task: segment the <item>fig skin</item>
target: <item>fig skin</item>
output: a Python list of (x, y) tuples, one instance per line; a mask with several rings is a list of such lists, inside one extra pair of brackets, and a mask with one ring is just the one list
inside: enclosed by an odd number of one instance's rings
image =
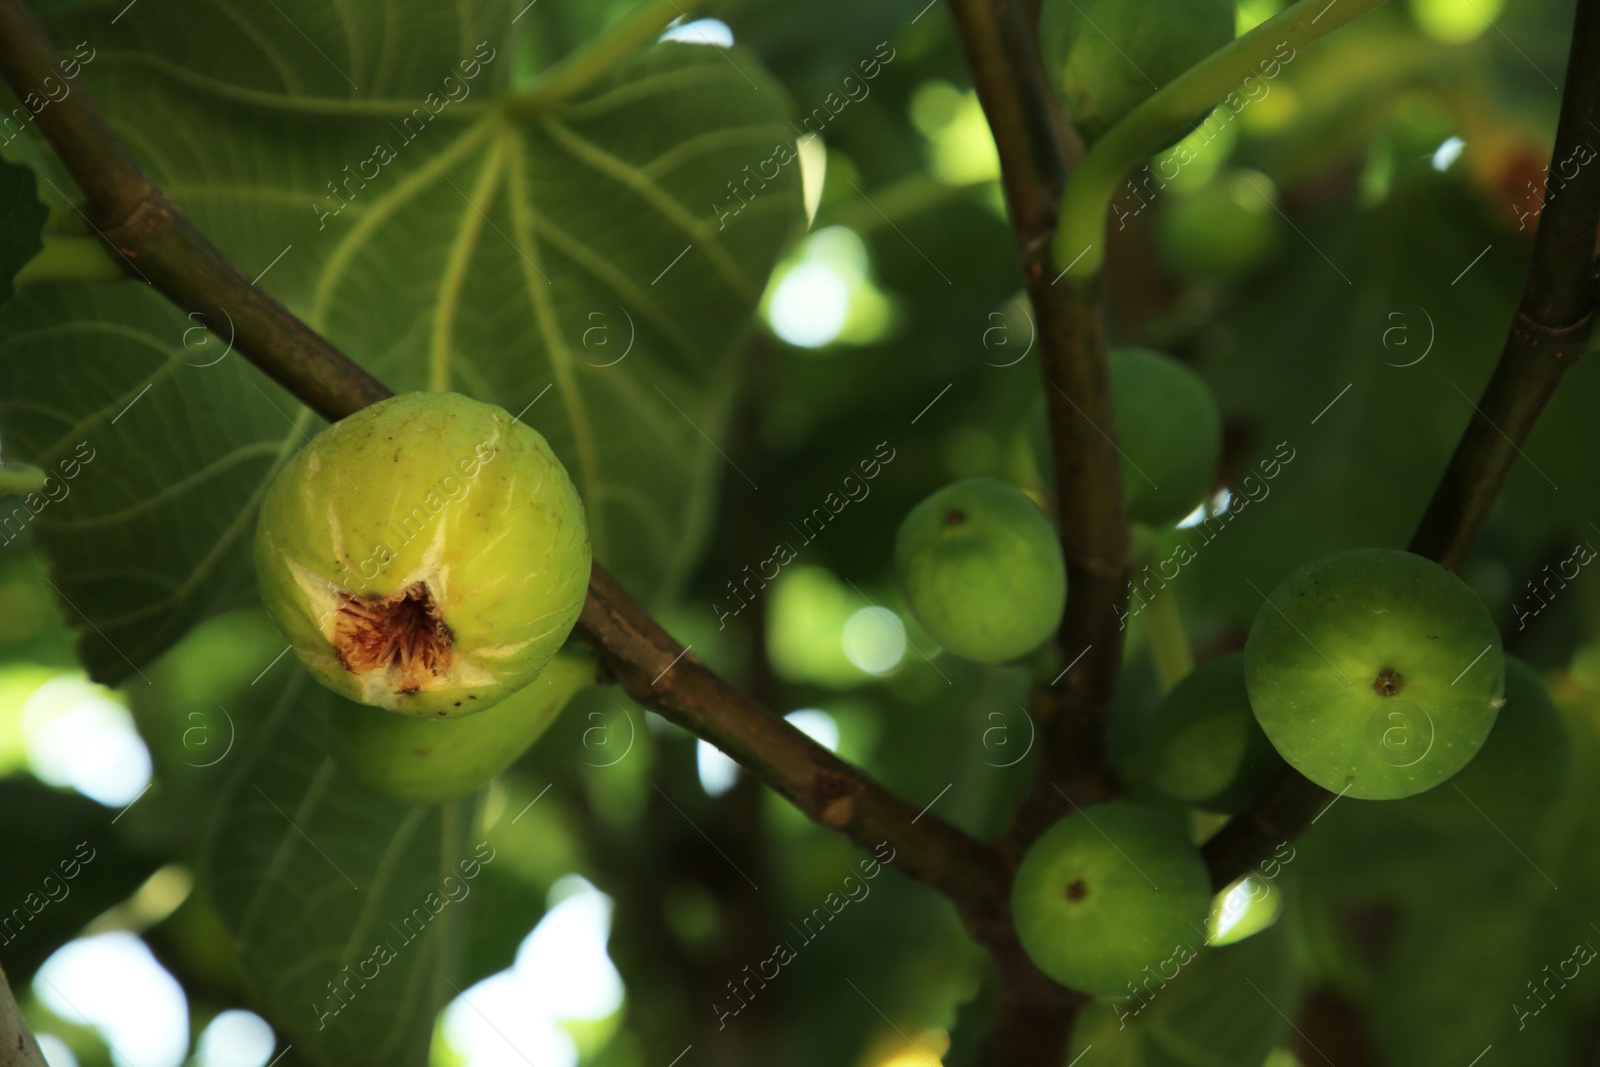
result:
[(401, 716), (340, 700), (330, 711), (331, 749), (340, 766), (374, 791), (405, 804), (432, 805), (471, 794), (511, 766), (540, 738), (577, 693), (594, 681), (596, 666), (592, 656), (564, 650), (547, 664), (540, 677), (484, 712), (453, 719)]
[(974, 478), (952, 484), (933, 493), (908, 512), (898, 532), (894, 554), (896, 577), (915, 618), (931, 637), (951, 653), (974, 662), (993, 665), (1009, 662), (1029, 653), (1051, 637), (1059, 623), (1065, 604), (1067, 581), (1061, 549), (1052, 526), (1030, 499), (1014, 487), (990, 478)]
[(1234, 814), (1244, 809), (1283, 763), (1254, 716), (1247, 695), (1243, 653), (1231, 653), (1200, 664), (1171, 691), (1157, 710), (1144, 756), (1153, 785), (1168, 797), (1199, 809), (1220, 814)]
[(1566, 721), (1537, 672), (1523, 661), (1507, 655), (1505, 662), (1505, 702), (1486, 741), (1466, 767), (1444, 784), (1402, 802), (1407, 813), (1438, 829), (1495, 834), (1495, 828), (1521, 828), (1533, 826), (1564, 798), (1572, 777), (1573, 747)]
[(1323, 788), (1358, 799), (1393, 800), (1434, 788), (1464, 768), (1488, 738), (1503, 701), (1504, 661), (1500, 638), (1485, 604), (1459, 578), (1426, 558), (1393, 549), (1356, 549), (1322, 557), (1292, 573), (1273, 590), (1254, 621), (1244, 650), (1249, 701), (1271, 742), (1289, 764)]
[(1012, 894), (1012, 911), (1021, 946), (1042, 972), (1071, 989), (1104, 997), (1126, 995), (1145, 970), (1171, 959), (1179, 945), (1189, 950), (1175, 962), (1181, 966), (1203, 946), (1203, 928), (1213, 893), (1204, 860), (1180, 828), (1160, 814), (1123, 800), (1081, 809), (1057, 822), (1030, 847), (1017, 871)]
[(255, 557), (262, 602), (303, 664), (321, 683), (349, 700), (408, 715), (454, 717), (481, 711), (534, 681), (570, 634), (584, 602), (592, 560), (584, 508), (567, 473), (542, 436), (497, 407), (454, 394), (412, 393), (378, 402), (329, 427), (287, 461), (265, 494), (257, 527)]

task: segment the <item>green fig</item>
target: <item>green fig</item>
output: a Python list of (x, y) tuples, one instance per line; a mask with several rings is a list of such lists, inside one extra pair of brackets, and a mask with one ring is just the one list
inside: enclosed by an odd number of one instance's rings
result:
[(462, 718), (423, 718), (403, 716), (346, 701), (337, 701), (330, 713), (331, 748), (338, 763), (369, 788), (391, 798), (411, 804), (435, 804), (472, 793), (512, 765), (546, 731), (575, 694), (595, 681), (595, 661), (585, 653), (563, 651), (550, 661), (530, 684), (484, 711)]
[(1234, 814), (1248, 804), (1282, 762), (1254, 716), (1247, 695), (1243, 653), (1233, 653), (1210, 660), (1190, 672), (1159, 705), (1146, 743), (1144, 761), (1153, 785), (1170, 798), (1215, 813)]
[(1060, 546), (1052, 526), (1035, 504), (1019, 490), (991, 478), (973, 478), (941, 488), (914, 507), (902, 521), (893, 555), (898, 582), (914, 617), (927, 633), (953, 654), (984, 664), (1003, 664), (1028, 654), (1051, 637), (1060, 621), (1066, 598), (1066, 573)]
[(1526, 827), (1560, 801), (1570, 782), (1573, 757), (1572, 742), (1565, 720), (1537, 673), (1520, 659), (1505, 658), (1505, 701), (1485, 742), (1467, 766), (1443, 784), (1404, 801), (1407, 812), (1432, 825), (1447, 829), (1470, 829), (1493, 833), (1495, 827)]
[(1428, 790), (1452, 777), (1472, 760), (1490, 734), (1503, 701), (1504, 661), (1499, 635), (1484, 603), (1456, 576), (1422, 556), (1391, 549), (1361, 549), (1328, 555), (1287, 576), (1272, 592), (1257, 615), (1245, 647), (1248, 696), (1260, 724), (1285, 761), (1325, 789), (1360, 799), (1396, 799)]
[(1041, 971), (1066, 987), (1098, 996), (1124, 995), (1146, 969), (1172, 957), (1176, 946), (1193, 945), (1189, 959), (1204, 942), (1204, 924), (1213, 895), (1202, 856), (1176, 825), (1161, 815), (1124, 801), (1085, 808), (1059, 821), (1032, 845), (1016, 873), (1012, 896), (1013, 919), (1024, 950)]
[(324, 685), (350, 700), (409, 715), (459, 716), (479, 712), (534, 681), (568, 636), (584, 603), (591, 559), (584, 509), (570, 479), (542, 436), (501, 409), (454, 394), (415, 394), (393, 397), (357, 412), (322, 431), (276, 475), (263, 500), (255, 544), (257, 576), (264, 605), (308, 670)]

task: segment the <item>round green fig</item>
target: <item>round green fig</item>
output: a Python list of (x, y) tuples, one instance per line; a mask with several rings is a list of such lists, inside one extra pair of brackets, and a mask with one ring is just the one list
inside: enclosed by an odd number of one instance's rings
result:
[(1182, 680), (1158, 707), (1146, 742), (1144, 759), (1152, 784), (1168, 797), (1195, 807), (1222, 814), (1234, 814), (1247, 805), (1283, 762), (1255, 718), (1247, 696), (1243, 653), (1231, 653), (1201, 664)]
[(1204, 942), (1204, 926), (1212, 895), (1207, 869), (1197, 849), (1174, 823), (1159, 814), (1126, 802), (1114, 802), (1078, 811), (1055, 824), (1031, 846), (1017, 872), (1012, 893), (1013, 918), (1021, 945), (1040, 970), (1066, 987), (1098, 996), (1124, 995), (1146, 967), (1154, 968), (1172, 956), (1177, 945), (1191, 945), (1189, 959)]
[(1059, 542), (1048, 520), (1026, 495), (1013, 487), (990, 478), (973, 478), (946, 486), (920, 502), (905, 517), (897, 535), (894, 557), (897, 580), (914, 616), (927, 633), (953, 654), (984, 664), (1003, 664), (1027, 654), (1048, 639), (1058, 626), (1066, 599), (1066, 574)]
[(341, 766), (374, 791), (407, 804), (434, 804), (471, 794), (512, 765), (549, 727), (575, 694), (595, 681), (594, 659), (579, 652), (561, 652), (544, 667), (539, 677), (487, 710), (462, 718), (423, 718), (404, 716), (340, 700), (330, 716), (332, 752)]
[(1560, 801), (1569, 784), (1573, 756), (1571, 739), (1566, 722), (1537, 673), (1523, 661), (1507, 656), (1505, 662), (1505, 701), (1483, 746), (1463, 770), (1443, 784), (1404, 801), (1407, 811), (1426, 823), (1445, 829), (1468, 829), (1492, 832), (1494, 827), (1526, 827)]
[(325, 429), (278, 472), (263, 500), (255, 542), (256, 569), (263, 603), (301, 661), (320, 682), (349, 700), (409, 715), (452, 717), (479, 712), (534, 681), (573, 629), (584, 599), (592, 560), (583, 506), (564, 468), (541, 435), (497, 407), (454, 394), (399, 395), (365, 408)]
[(1360, 799), (1396, 799), (1432, 789), (1464, 768), (1488, 738), (1503, 700), (1504, 660), (1499, 635), (1485, 605), (1459, 578), (1427, 559), (1396, 549), (1361, 549), (1324, 556), (1290, 575), (1274, 589), (1257, 615), (1245, 647), (1247, 693), (1258, 720), (1280, 754), (1301, 773), (1328, 790)]
[(1081, 134), (1092, 143), (1132, 109), (1202, 59), (1227, 44), (1235, 35), (1235, 14), (1232, 0), (1172, 0), (1158, 5), (1112, 0), (1045, 0), (1040, 19), (1040, 39), (1048, 73)]
[(1130, 519), (1154, 526), (1169, 525), (1183, 518), (1202, 501), (1221, 461), (1222, 418), (1206, 381), (1187, 366), (1161, 353), (1131, 346), (1111, 350), (1108, 357), (1115, 427), (1127, 511)]

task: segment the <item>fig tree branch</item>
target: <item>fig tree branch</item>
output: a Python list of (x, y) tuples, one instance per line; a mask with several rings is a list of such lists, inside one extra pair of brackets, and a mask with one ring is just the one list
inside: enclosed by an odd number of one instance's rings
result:
[(1463, 564), (1537, 420), (1565, 374), (1583, 352), (1592, 331), (1596, 304), (1594, 254), (1600, 210), (1600, 134), (1596, 121), (1600, 100), (1600, 5), (1591, 0), (1578, 0), (1565, 86), (1529, 272), (1500, 357), (1408, 547), (1456, 571)]
[[(1117, 788), (1106, 754), (1106, 731), (1122, 656), (1122, 634), (1118, 611), (1132, 562), (1112, 420), (1108, 369), (1097, 284), (1065, 282), (1051, 252), (1060, 200), (1083, 145), (1052, 91), (1038, 43), (1038, 5), (1017, 0), (952, 0), (951, 9), (967, 64), (998, 149), (1002, 186), (1037, 329), (1056, 481), (1056, 512), (1068, 579), (1068, 601), (1056, 642), (1064, 665), (1071, 665), (1050, 692), (1038, 693), (1032, 703), (1039, 726), (1036, 779), (1017, 807), (1011, 828), (1002, 842), (1010, 867), (1022, 849), (1075, 803), (1107, 799)], [(1027, 959), (996, 957), (996, 1003), (981, 1062), (992, 1067), (1029, 1067), (1062, 1064), (1080, 1002), (1042, 977)]]
[[(919, 810), (714, 674), (675, 641), (596, 563), (579, 624), (627, 690), (643, 704), (721, 749), (823, 826), (842, 833), (869, 850), (884, 842), (895, 851), (895, 865), (950, 897), (978, 940), (1000, 952), (1020, 952), (1010, 927), (998, 853), (934, 815)], [(334, 421), (393, 393), (239, 272), (147, 178), (80, 87), (68, 97), (41, 110), (35, 120), (84, 193), (86, 215), (135, 273), (179, 306), (233, 321), (238, 328), (235, 347), (251, 362), (324, 417)], [(22, 0), (0, 0), (0, 71), (22, 99), (56, 69), (56, 52)]]
[(1032, 5), (1013, 0), (952, 0), (951, 8), (972, 78), (999, 150), (1002, 184), (1018, 250), (1019, 263), (1036, 321), (1056, 480), (1056, 508), (1068, 579), (1068, 600), (1057, 642), (1066, 671), (1053, 688), (1053, 699), (1033, 702), (1040, 711), (1038, 779), (1018, 807), (1010, 843), (1025, 846), (1074, 803), (1104, 799), (1116, 790), (1105, 756), (1105, 732), (1120, 667), (1123, 635), (1116, 606), (1122, 601), (1132, 562), (1116, 449), (1098, 287), (1064, 280), (1051, 252), (1057, 212), (1069, 172), (1081, 153), (1081, 141), (1054, 96), (1040, 52)]
[[(1595, 247), (1600, 225), (1600, 69), (1600, 0), (1578, 0), (1561, 107), (1529, 273), (1500, 358), (1407, 548), (1456, 571), (1466, 560), (1534, 425), (1563, 376), (1582, 353), (1591, 334), (1596, 305)], [(1215, 884), (1219, 889), (1245, 874), (1283, 841), (1299, 835), (1334, 796), (1287, 767), (1248, 809), (1228, 822), (1203, 848)]]

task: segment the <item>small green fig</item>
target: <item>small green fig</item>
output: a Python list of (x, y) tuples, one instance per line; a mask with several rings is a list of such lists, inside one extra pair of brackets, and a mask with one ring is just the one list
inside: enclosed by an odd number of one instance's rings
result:
[(1122, 800), (1076, 811), (1051, 827), (1030, 847), (1018, 869), (1012, 891), (1013, 920), (1022, 947), (1041, 971), (1069, 988), (1105, 997), (1127, 994), (1143, 972), (1169, 958), (1177, 946), (1203, 943), (1203, 926), (1213, 893), (1202, 856), (1177, 826), (1162, 815)]
[(340, 765), (369, 788), (398, 801), (414, 804), (434, 804), (471, 794), (513, 764), (546, 731), (575, 694), (595, 680), (594, 659), (582, 653), (562, 651), (544, 667), (540, 677), (487, 710), (464, 718), (446, 719), (403, 716), (339, 700), (330, 715), (332, 751)]
[(257, 577), (264, 605), (308, 670), (327, 687), (350, 700), (409, 715), (451, 717), (479, 712), (532, 682), (569, 636), (584, 601), (592, 561), (584, 508), (565, 470), (542, 436), (497, 407), (454, 394), (415, 394), (393, 397), (357, 412), (322, 431), (278, 472), (263, 500), (255, 544)]
[(1243, 653), (1231, 653), (1201, 664), (1179, 683), (1157, 709), (1143, 755), (1153, 785), (1170, 798), (1212, 812), (1232, 815), (1247, 805), (1282, 762), (1254, 715), (1247, 696)]
[(1059, 542), (1048, 520), (1027, 496), (1013, 487), (989, 478), (974, 478), (943, 487), (909, 511), (898, 532), (894, 554), (896, 577), (913, 615), (931, 637), (953, 654), (984, 664), (1003, 664), (1025, 655), (1047, 640), (1059, 624), (1066, 598), (1066, 574)]

